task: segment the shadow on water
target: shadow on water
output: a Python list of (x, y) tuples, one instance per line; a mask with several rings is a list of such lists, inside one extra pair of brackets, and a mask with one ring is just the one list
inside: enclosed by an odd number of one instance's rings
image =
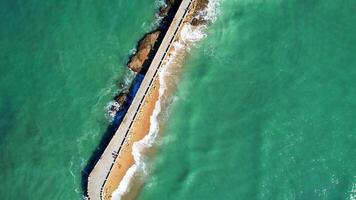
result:
[[(151, 63), (171, 23), (177, 10), (179, 9), (180, 2), (173, 5), (169, 12), (167, 16), (163, 18), (158, 28), (153, 31), (146, 33), (136, 45), (136, 49), (138, 49), (140, 43), (147, 35), (156, 31), (162, 31), (149, 54), (148, 59), (143, 63), (143, 67), (141, 71), (137, 73), (135, 78), (130, 88), (129, 93), (122, 107), (118, 112), (115, 117), (112, 123), (108, 126), (101, 139), (97, 148), (93, 152), (86, 165), (81, 173), (82, 178), (81, 181), (81, 185), (84, 195), (87, 196), (88, 177), (91, 172), (103, 153), (105, 149), (111, 140), (123, 119), (134, 98)], [(131, 55), (129, 60), (131, 60), (131, 57), (135, 55)]]
[(87, 195), (88, 177), (90, 173), (93, 169), (95, 165), (98, 161), (118, 128), (124, 117), (136, 94), (139, 88), (144, 77), (145, 76), (141, 74), (137, 74), (130, 88), (129, 92), (125, 101), (121, 109), (117, 113), (112, 123), (108, 126), (101, 139), (97, 148), (95, 149), (81, 173), (82, 177), (82, 188), (84, 192), (85, 195)]

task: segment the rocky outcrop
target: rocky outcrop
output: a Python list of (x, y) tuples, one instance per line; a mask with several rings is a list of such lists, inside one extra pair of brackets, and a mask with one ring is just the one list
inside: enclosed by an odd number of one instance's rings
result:
[(194, 16), (191, 22), (192, 25), (195, 26), (203, 25), (208, 23), (208, 21), (204, 18), (201, 16), (205, 14), (206, 13), (201, 13), (207, 8), (209, 1), (210, 0), (195, 0), (193, 7), (193, 14)]
[(137, 52), (131, 58), (128, 64), (128, 67), (132, 70), (136, 72), (140, 72), (142, 68), (144, 63), (148, 58), (148, 57), (156, 42), (161, 32), (160, 31), (156, 31), (146, 35), (139, 43)]
[[(156, 30), (151, 33), (145, 35), (138, 44), (137, 51), (131, 58), (127, 64), (130, 69), (136, 72), (140, 72), (146, 60), (148, 59), (151, 52), (161, 33), (161, 32), (165, 32), (164, 27), (162, 30), (162, 27), (158, 27)], [(158, 15), (163, 18), (162, 23), (164, 23), (166, 17), (167, 18), (171, 18), (173, 19), (174, 14), (172, 9), (177, 8), (177, 7), (181, 2), (181, 0), (166, 0), (165, 5), (160, 8), (159, 7)], [(206, 0), (197, 0), (200, 1), (208, 1)], [(168, 15), (173, 15), (171, 16)]]
[(108, 116), (111, 116), (109, 117), (114, 118), (117, 112), (121, 109), (122, 109), (125, 102), (128, 96), (128, 93), (126, 92), (121, 92), (114, 98), (114, 102), (109, 104), (108, 111)]

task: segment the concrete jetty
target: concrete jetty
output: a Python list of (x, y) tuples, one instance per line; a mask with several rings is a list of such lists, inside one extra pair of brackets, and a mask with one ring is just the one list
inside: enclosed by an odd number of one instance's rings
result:
[(188, 12), (193, 0), (182, 0), (173, 20), (168, 29), (156, 54), (153, 59), (151, 64), (132, 103), (119, 127), (97, 163), (91, 172), (88, 178), (88, 186), (87, 190), (89, 200), (103, 200), (103, 189), (121, 149), (130, 130), (132, 124), (136, 117), (137, 113), (141, 106), (145, 96), (152, 85), (153, 81), (157, 75), (159, 70), (167, 56), (167, 53), (179, 30)]

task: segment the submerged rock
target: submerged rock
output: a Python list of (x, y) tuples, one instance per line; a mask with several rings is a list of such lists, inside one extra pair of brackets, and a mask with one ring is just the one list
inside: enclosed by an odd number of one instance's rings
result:
[(204, 13), (204, 9), (205, 11), (208, 5), (209, 1), (210, 0), (196, 0), (194, 3), (193, 8), (194, 18), (192, 19), (191, 24), (194, 26), (204, 25), (208, 23), (208, 20), (204, 18), (204, 15), (207, 13)]
[(182, 0), (177, 1), (179, 0), (166, 0), (166, 4), (159, 9), (159, 15), (163, 17), (169, 16), (168, 15), (168, 14), (171, 9), (176, 3), (180, 3), (181, 1)]
[(167, 5), (163, 6), (159, 8), (159, 15), (162, 17), (164, 17), (168, 16), (168, 13), (171, 8), (171, 6), (170, 6)]
[(121, 107), (123, 105), (127, 98), (128, 93), (127, 92), (123, 92), (119, 94), (115, 97), (114, 101), (115, 100)]

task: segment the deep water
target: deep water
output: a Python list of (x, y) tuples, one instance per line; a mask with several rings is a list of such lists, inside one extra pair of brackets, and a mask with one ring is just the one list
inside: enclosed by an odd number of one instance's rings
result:
[(37, 200), (60, 199), (82, 199), (81, 172), (97, 146), (109, 123), (105, 116), (105, 107), (118, 90), (116, 82), (124, 76), (125, 66), (130, 53), (141, 36), (152, 29), (155, 21), (154, 17), (157, 1), (152, 0), (144, 1), (121, 0), (113, 1), (82, 1), (72, 0), (60, 1), (48, 0), (44, 1), (34, 0), (21, 1), (13, 0), (0, 0), (0, 138), (0, 199), (33, 199)]
[(190, 51), (183, 77), (176, 94), (177, 100), (173, 103), (153, 167), (152, 175), (145, 183), (139, 199), (262, 199), (278, 199), (283, 200), (302, 199), (356, 199), (356, 55), (356, 2), (351, 0), (340, 1), (326, 0), (307, 1), (297, 0), (288, 1), (270, 0), (221, 0), (217, 22), (209, 27), (208, 37)]

